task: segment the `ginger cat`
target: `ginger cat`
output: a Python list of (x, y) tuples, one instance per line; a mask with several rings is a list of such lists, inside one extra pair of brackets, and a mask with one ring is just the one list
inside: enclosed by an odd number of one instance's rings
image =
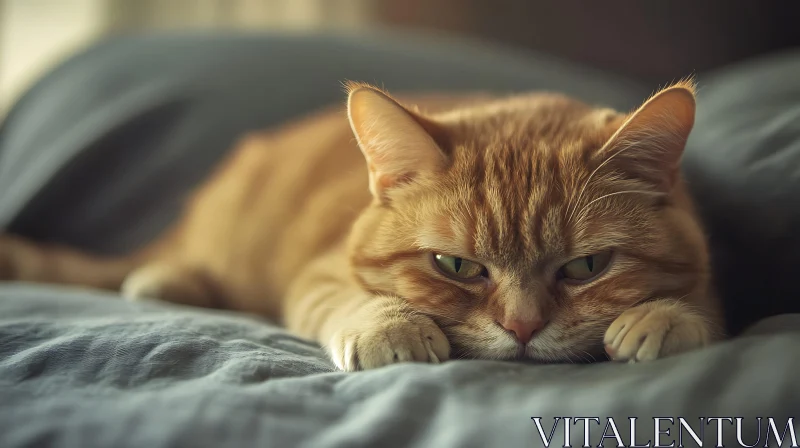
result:
[(410, 109), (377, 88), (355, 83), (348, 85), (347, 115), (327, 111), (276, 131), (249, 136), (192, 199), (183, 218), (157, 242), (128, 258), (105, 259), (58, 247), (48, 247), (9, 235), (0, 236), (0, 278), (82, 285), (121, 290), (129, 299), (154, 298), (198, 306), (227, 308), (261, 314), (281, 321), (289, 330), (325, 345), (338, 368), (351, 371), (408, 361), (437, 363), (455, 357), (566, 362), (584, 360), (606, 353), (613, 360), (646, 361), (705, 346), (722, 335), (721, 311), (712, 290), (706, 241), (680, 176), (679, 161), (695, 117), (694, 84), (685, 80), (659, 92), (630, 114), (595, 108), (561, 95), (539, 93), (507, 97), (422, 98)]

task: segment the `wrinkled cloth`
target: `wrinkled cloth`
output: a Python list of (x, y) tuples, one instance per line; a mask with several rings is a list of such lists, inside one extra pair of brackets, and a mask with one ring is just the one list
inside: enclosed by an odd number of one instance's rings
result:
[[(757, 439), (755, 417), (772, 417), (783, 424), (800, 410), (800, 386), (796, 380), (800, 365), (800, 315), (783, 315), (764, 320), (736, 340), (684, 355), (643, 364), (535, 365), (490, 361), (452, 361), (437, 365), (407, 364), (358, 373), (338, 373), (318, 345), (297, 338), (263, 320), (248, 316), (154, 303), (129, 303), (113, 295), (85, 291), (12, 284), (0, 287), (0, 447), (9, 448), (28, 446), (47, 447), (336, 447), (404, 446), (419, 447), (508, 447), (543, 446), (532, 417), (539, 417), (547, 435), (556, 417), (598, 417), (603, 424), (613, 416), (624, 441), (628, 441), (628, 416), (638, 416), (637, 442), (654, 440), (652, 417), (683, 417), (694, 423), (698, 417), (749, 417), (743, 434), (748, 444)], [(571, 446), (583, 446), (582, 422), (571, 428)], [(598, 445), (603, 428), (593, 424), (589, 435), (593, 447)], [(737, 446), (733, 427), (725, 427), (725, 446)], [(716, 434), (713, 424), (705, 429), (706, 446), (714, 446)], [(553, 447), (563, 443), (562, 429), (556, 430)]]

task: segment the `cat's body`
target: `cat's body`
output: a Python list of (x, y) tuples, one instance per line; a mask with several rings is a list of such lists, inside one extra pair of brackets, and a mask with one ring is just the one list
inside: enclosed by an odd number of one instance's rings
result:
[(647, 360), (705, 345), (722, 331), (719, 308), (711, 290), (706, 242), (676, 167), (693, 120), (694, 104), (690, 84), (681, 84), (654, 97), (631, 118), (556, 95), (535, 94), (506, 98), (432, 98), (413, 101), (426, 115), (405, 109), (380, 91), (362, 86), (351, 87), (348, 115), (338, 111), (325, 112), (272, 132), (247, 137), (192, 199), (183, 218), (165, 236), (135, 256), (107, 261), (62, 249), (48, 248), (8, 236), (0, 237), (0, 277), (111, 288), (135, 298), (160, 298), (190, 305), (231, 308), (276, 318), (296, 333), (327, 345), (340, 368), (352, 370), (411, 360), (438, 362), (454, 355), (505, 359), (526, 357), (546, 361), (584, 360), (606, 351), (618, 360)]

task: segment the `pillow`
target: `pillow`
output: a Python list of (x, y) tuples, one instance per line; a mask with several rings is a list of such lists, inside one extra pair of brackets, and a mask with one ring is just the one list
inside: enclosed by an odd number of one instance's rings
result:
[(684, 159), (685, 172), (708, 228), (718, 289), (724, 296), (730, 331), (736, 333), (758, 319), (775, 314), (800, 311), (800, 284), (797, 280), (800, 266), (800, 75), (800, 52), (792, 52), (751, 61), (701, 78), (696, 125), (688, 143)]

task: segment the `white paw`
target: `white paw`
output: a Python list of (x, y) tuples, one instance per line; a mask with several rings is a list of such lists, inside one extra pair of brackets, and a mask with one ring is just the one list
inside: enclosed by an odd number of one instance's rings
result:
[(121, 295), (126, 299), (132, 301), (140, 301), (157, 300), (162, 298), (166, 295), (164, 289), (165, 284), (159, 272), (155, 269), (145, 266), (130, 273), (124, 280), (120, 289)]
[(203, 297), (206, 293), (202, 288), (202, 284), (195, 279), (185, 270), (170, 264), (156, 262), (139, 267), (128, 275), (123, 282), (120, 289), (121, 293), (126, 299), (135, 301), (146, 300), (158, 300), (191, 303), (193, 298)]
[(606, 351), (612, 360), (633, 362), (653, 360), (707, 346), (710, 341), (710, 329), (704, 319), (679, 303), (671, 301), (653, 301), (628, 309), (611, 324), (604, 337)]
[(350, 371), (371, 369), (402, 362), (419, 362), (438, 363), (449, 359), (450, 347), (449, 342), (438, 326), (428, 317), (416, 314), (390, 316), (378, 315), (375, 320), (341, 330), (334, 334), (329, 344), (329, 349), (334, 362), (340, 370)]

